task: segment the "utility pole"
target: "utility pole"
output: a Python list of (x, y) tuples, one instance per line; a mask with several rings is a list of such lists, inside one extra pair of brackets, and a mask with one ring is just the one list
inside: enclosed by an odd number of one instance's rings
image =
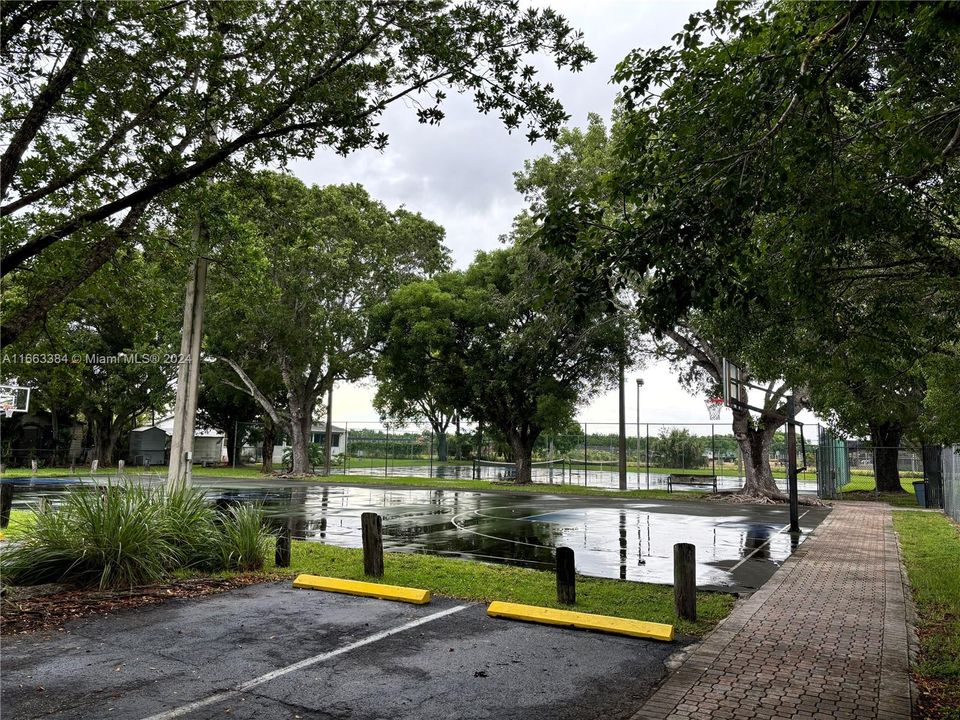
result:
[(791, 534), (800, 532), (799, 519), (796, 450), (796, 412), (794, 396), (792, 394), (786, 398), (786, 405), (788, 421), (787, 434), (787, 470), (789, 501), (790, 529)]
[[(182, 335), (178, 368), (174, 422), (167, 482), (170, 487), (182, 484), (187, 486), (191, 485), (194, 440), (200, 366), (200, 351), (203, 332), (203, 318), (208, 260), (204, 257), (199, 256), (193, 261), (186, 288)], [(193, 248), (199, 248), (199, 240), (203, 232), (203, 221), (198, 218), (193, 231)]]
[(625, 361), (621, 358), (619, 365), (619, 409), (618, 466), (619, 489), (623, 491), (627, 490), (627, 470), (625, 414)]

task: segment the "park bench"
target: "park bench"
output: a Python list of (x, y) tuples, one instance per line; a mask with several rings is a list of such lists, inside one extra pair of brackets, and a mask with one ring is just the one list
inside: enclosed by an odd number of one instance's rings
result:
[(714, 493), (717, 493), (717, 476), (680, 474), (669, 474), (667, 477), (667, 486), (668, 492), (673, 492), (673, 485), (682, 485), (696, 487), (711, 487)]

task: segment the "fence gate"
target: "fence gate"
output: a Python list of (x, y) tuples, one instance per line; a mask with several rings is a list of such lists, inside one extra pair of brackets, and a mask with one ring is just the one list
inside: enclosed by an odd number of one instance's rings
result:
[(818, 448), (816, 454), (817, 482), (817, 494), (820, 499), (834, 499), (840, 496), (840, 488), (850, 482), (850, 472), (846, 441), (837, 437), (827, 429), (819, 428)]
[(945, 513), (960, 523), (960, 444), (944, 447), (941, 454), (941, 466), (943, 486), (943, 505)]

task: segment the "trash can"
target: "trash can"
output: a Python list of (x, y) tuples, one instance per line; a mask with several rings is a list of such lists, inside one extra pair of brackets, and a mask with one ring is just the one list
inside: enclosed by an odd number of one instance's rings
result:
[(926, 496), (926, 489), (924, 481), (916, 481), (912, 483), (913, 485), (917, 502), (919, 506), (925, 508), (927, 507)]

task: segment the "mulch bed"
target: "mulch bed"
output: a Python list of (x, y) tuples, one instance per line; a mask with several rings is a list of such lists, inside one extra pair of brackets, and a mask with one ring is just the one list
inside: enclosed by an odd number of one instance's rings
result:
[(49, 585), (32, 588), (6, 586), (0, 605), (0, 634), (9, 635), (61, 629), (66, 622), (96, 615), (106, 617), (115, 611), (160, 604), (172, 599), (201, 597), (251, 585), (287, 579), (287, 574), (243, 574), (227, 578), (190, 578), (173, 580), (168, 583), (133, 588), (128, 590), (107, 591), (86, 589), (77, 589), (61, 585)]

